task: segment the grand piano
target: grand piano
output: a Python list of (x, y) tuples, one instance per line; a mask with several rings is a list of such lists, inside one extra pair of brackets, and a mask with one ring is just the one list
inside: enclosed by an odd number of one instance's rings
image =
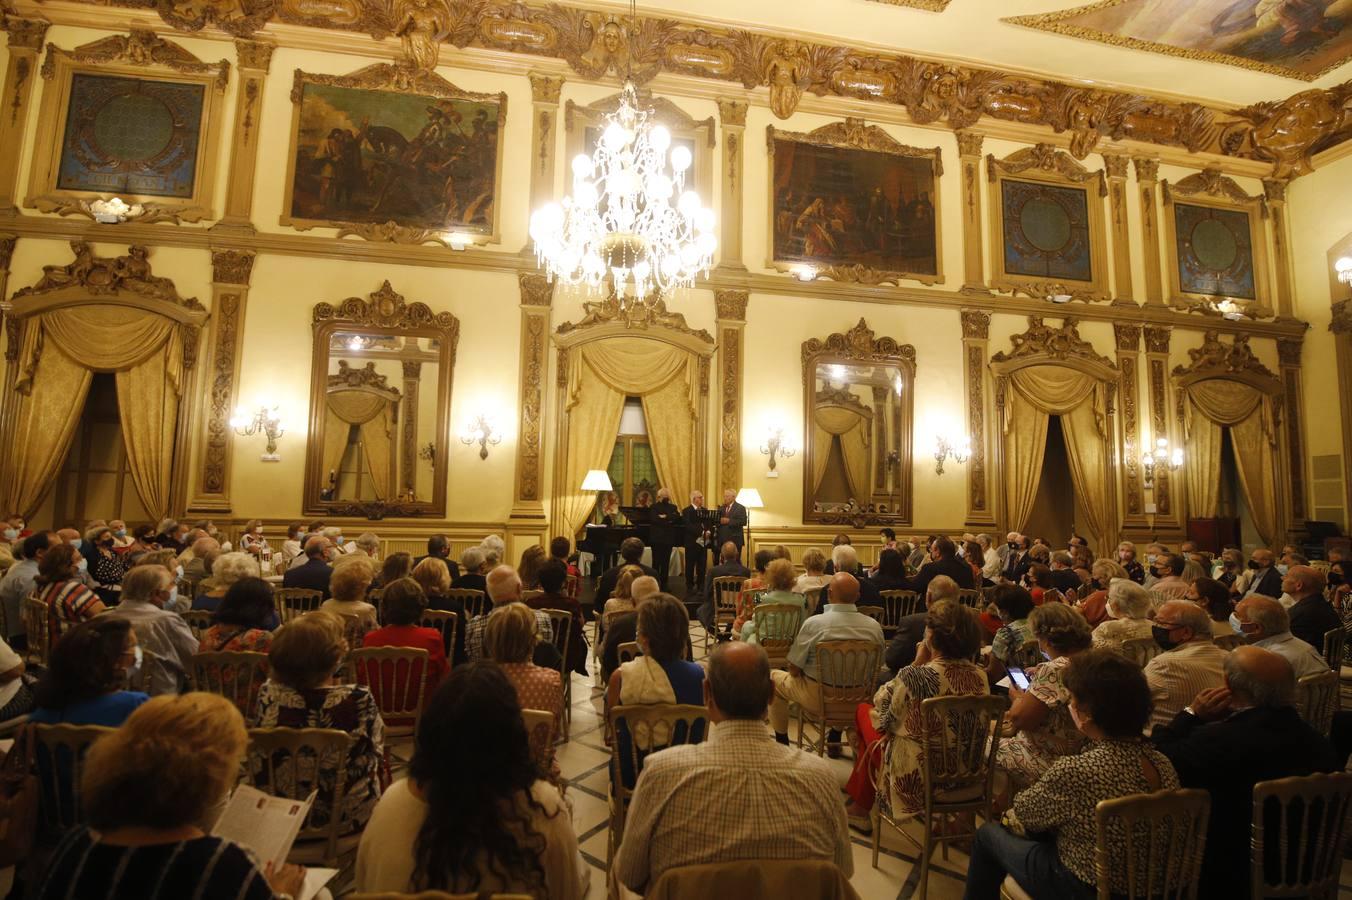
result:
[(621, 525), (610, 524), (609, 519), (600, 524), (586, 523), (584, 537), (577, 544), (578, 551), (590, 553), (593, 558), (590, 576), (595, 578), (614, 565), (621, 543), (628, 538), (635, 537), (641, 540), (645, 547), (651, 547), (652, 541), (651, 509), (646, 507), (621, 507), (621, 511), (631, 524)]

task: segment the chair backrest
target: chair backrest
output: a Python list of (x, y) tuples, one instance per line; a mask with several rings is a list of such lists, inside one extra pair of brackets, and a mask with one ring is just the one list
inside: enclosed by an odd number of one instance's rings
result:
[[(1000, 727), (1007, 704), (1003, 697), (988, 695), (953, 695), (928, 699), (922, 702), (920, 740), (922, 751), (922, 774), (927, 802), (931, 807), (941, 805), (943, 795), (963, 791), (965, 796), (973, 796), (988, 808), (993, 796), (994, 762), (999, 743)], [(981, 794), (971, 795), (971, 788), (981, 788)]]
[(1132, 660), (1143, 668), (1163, 650), (1151, 635), (1146, 637), (1130, 638), (1122, 642), (1120, 652), (1124, 656)]
[[(1100, 900), (1115, 898), (1150, 900), (1191, 900), (1196, 897), (1210, 811), (1210, 795), (1201, 789), (1159, 791), (1100, 801), (1095, 808), (1096, 835), (1095, 866)], [(1115, 870), (1126, 881), (1115, 886), (1112, 877)]]
[(1213, 636), (1213, 642), (1222, 649), (1228, 651), (1233, 651), (1244, 642), (1239, 634), (1221, 634)]
[(540, 589), (530, 589), (528, 590), (523, 590), (521, 594), (522, 602), (527, 602), (538, 597), (543, 596), (544, 591)]
[(26, 661), (46, 666), (50, 655), (49, 609), (45, 602), (35, 597), (30, 596), (23, 599), (21, 607), (21, 616), (27, 640)]
[(84, 822), (80, 795), (85, 756), (90, 746), (100, 737), (113, 733), (116, 729), (102, 726), (58, 724), (31, 724), (31, 752), (39, 780), (38, 825), (40, 834), (52, 835), (62, 833)]
[(194, 690), (212, 693), (226, 697), (238, 708), (247, 721), (251, 719), (259, 690), (269, 674), (268, 654), (259, 652), (204, 652), (192, 656), (190, 676)]
[(692, 897), (773, 897), (777, 900), (814, 900), (829, 896), (857, 900), (860, 896), (833, 861), (821, 859), (745, 859), (729, 862), (683, 866), (666, 869), (644, 896), (649, 900), (681, 900)]
[(181, 614), (194, 637), (200, 641), (202, 634), (212, 626), (212, 613), (205, 610), (189, 610)]
[[(700, 743), (707, 739), (710, 726), (707, 709), (702, 706), (678, 704), (619, 705), (610, 709), (608, 716), (611, 733), (617, 736), (611, 743), (612, 788), (619, 810), (617, 831), (623, 829), (623, 810), (648, 754), (655, 750), (681, 744)], [(629, 739), (623, 741), (618, 738), (622, 722)]]
[(713, 597), (716, 613), (735, 614), (737, 606), (737, 599), (745, 579), (740, 576), (720, 576), (713, 579), (712, 583)]
[(859, 605), (856, 608), (859, 613), (866, 615), (883, 625), (885, 611), (882, 607), (870, 605)]
[(338, 613), (344, 623), (344, 637), (350, 649), (361, 648), (364, 636), (369, 629), (369, 621), (357, 613)]
[(323, 602), (323, 596), (322, 591), (297, 588), (274, 588), (274, 601), (279, 619), (283, 624), (306, 613), (319, 609)]
[(426, 694), (429, 655), (426, 649), (394, 646), (354, 648), (349, 654), (347, 660), (357, 683), (368, 688), (371, 692), (382, 717), (387, 723), (392, 719), (412, 719), (414, 729), (420, 716)]
[(882, 621), (883, 627), (889, 629), (896, 628), (903, 617), (924, 612), (925, 606), (922, 599), (917, 592), (908, 590), (888, 590), (880, 592), (884, 613)]
[(176, 580), (177, 593), (179, 597), (191, 602), (196, 596), (201, 579), (183, 577)]
[(1310, 896), (1331, 898), (1339, 894), (1339, 878), (1347, 835), (1348, 816), (1352, 809), (1352, 774), (1341, 772), (1265, 781), (1255, 785), (1251, 832), (1251, 889), (1253, 898), (1298, 897)]
[[(344, 816), (347, 783), (346, 762), (354, 736), (337, 729), (305, 728), (254, 728), (249, 730), (250, 748), (245, 778), (250, 784), (276, 796), (303, 801), (313, 792), (318, 791), (324, 802), (316, 804), (297, 836), (301, 840), (321, 839), (326, 841), (325, 859), (335, 858), (338, 837), (354, 825)], [(318, 819), (315, 812), (320, 808), (328, 810), (327, 821)]]
[(421, 613), (420, 626), (436, 629), (442, 636), (444, 649), (448, 660), (453, 658), (457, 632), (460, 626), (460, 616), (455, 610), (426, 609)]
[(1346, 631), (1341, 626), (1325, 633), (1323, 643), (1323, 655), (1326, 662), (1333, 671), (1338, 672), (1343, 663), (1346, 640)]
[(848, 707), (850, 716), (858, 704), (871, 702), (882, 658), (881, 646), (869, 641), (852, 640), (848, 641), (823, 641), (817, 644), (815, 655), (822, 712), (828, 716), (838, 717), (843, 707)]
[(640, 645), (636, 642), (625, 642), (618, 645), (618, 659), (621, 664), (631, 661), (642, 654)]
[(1042, 603), (1066, 603), (1066, 596), (1060, 591), (1054, 588), (1048, 588), (1043, 591), (1042, 598)]
[(560, 672), (565, 683), (569, 678), (568, 659), (572, 627), (573, 614), (571, 610), (551, 609), (542, 610), (550, 618), (552, 630), (552, 642), (560, 655)]
[(1330, 735), (1333, 717), (1339, 706), (1340, 677), (1337, 669), (1306, 675), (1297, 681), (1297, 706), (1302, 718), (1314, 728), (1326, 737)]
[(959, 589), (959, 602), (963, 605), (978, 611), (979, 612), (985, 609), (985, 598), (984, 591), (977, 589)]
[(538, 764), (547, 771), (553, 758), (555, 717), (552, 711), (523, 708), (522, 713), (527, 732), (532, 754)]
[(1035, 638), (1030, 638), (1019, 647), (1011, 652), (1009, 663), (1025, 669), (1033, 667), (1044, 661), (1041, 652), (1040, 646)]
[(480, 590), (463, 588), (457, 589), (453, 588), (446, 591), (445, 595), (448, 599), (461, 601), (465, 611), (466, 620), (468, 620), (487, 613), (491, 605), (486, 593)]
[(793, 643), (803, 622), (804, 609), (792, 604), (763, 604), (756, 607), (753, 614), (753, 620), (756, 639), (772, 660), (785, 657)]

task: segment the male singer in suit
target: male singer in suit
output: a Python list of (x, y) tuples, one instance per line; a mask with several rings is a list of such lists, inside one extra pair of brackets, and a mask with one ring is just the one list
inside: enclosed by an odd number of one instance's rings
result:
[(685, 562), (684, 573), (687, 599), (693, 597), (696, 591), (702, 589), (706, 574), (710, 540), (705, 535), (705, 526), (697, 516), (706, 509), (703, 493), (697, 490), (691, 493), (691, 504), (682, 511), (682, 518)]
[(660, 591), (666, 591), (666, 583), (669, 576), (669, 560), (682, 523), (680, 510), (672, 503), (669, 490), (664, 487), (657, 490), (657, 502), (651, 507), (651, 524), (650, 537), (653, 567), (656, 572)]
[(716, 536), (716, 544), (721, 547), (724, 543), (731, 542), (737, 547), (739, 560), (745, 541), (744, 531), (748, 521), (748, 513), (746, 507), (736, 502), (736, 491), (726, 488), (723, 493), (723, 503), (720, 509), (719, 525)]

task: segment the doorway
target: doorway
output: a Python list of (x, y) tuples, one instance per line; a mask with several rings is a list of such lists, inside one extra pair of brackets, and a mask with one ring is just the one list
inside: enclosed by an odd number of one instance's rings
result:
[(1043, 537), (1053, 547), (1062, 546), (1067, 541), (1077, 519), (1083, 521), (1071, 473), (1068, 449), (1065, 441), (1061, 415), (1049, 415), (1046, 443), (1036, 496), (1024, 533), (1032, 537)]

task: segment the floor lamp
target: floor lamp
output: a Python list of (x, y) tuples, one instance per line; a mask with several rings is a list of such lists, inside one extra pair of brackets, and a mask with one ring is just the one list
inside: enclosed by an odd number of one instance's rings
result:
[(749, 545), (750, 527), (750, 510), (763, 508), (764, 504), (757, 489), (751, 488), (742, 488), (737, 492), (736, 501), (748, 510), (747, 514), (746, 533), (744, 537), (744, 545)]
[(609, 492), (613, 489), (607, 470), (588, 470), (580, 489), (585, 492), (590, 491), (597, 491), (597, 507), (602, 509), (602, 494)]

